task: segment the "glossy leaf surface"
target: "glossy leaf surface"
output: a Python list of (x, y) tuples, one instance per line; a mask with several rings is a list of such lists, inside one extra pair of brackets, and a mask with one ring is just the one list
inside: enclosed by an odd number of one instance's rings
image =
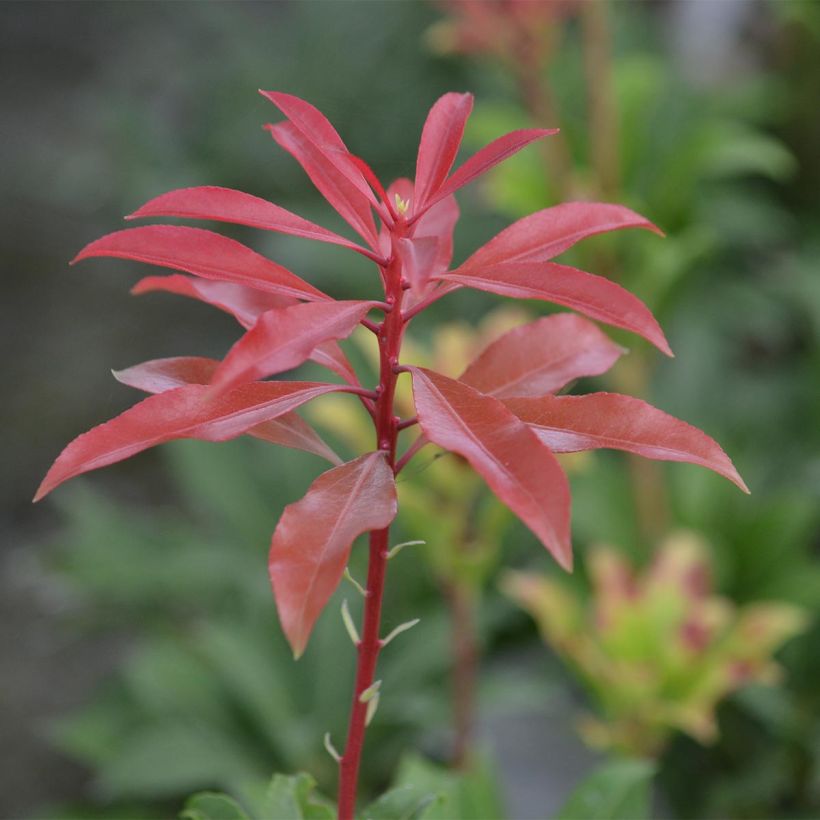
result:
[(169, 217), (203, 219), (244, 225), (339, 245), (353, 249), (360, 249), (358, 245), (339, 235), (266, 200), (237, 190), (215, 186), (199, 186), (170, 191), (151, 200), (126, 218)]
[(523, 421), (529, 424), (543, 442), (554, 452), (571, 452), (602, 448), (624, 450), (657, 460), (682, 461), (706, 467), (729, 479), (744, 491), (748, 489), (727, 455), (713, 439), (698, 429), (634, 397), (611, 393), (595, 393), (581, 396), (545, 396), (538, 398), (514, 398), (505, 400), (505, 405)]
[(499, 401), (455, 380), (422, 368), (412, 368), (414, 396), (420, 425), (426, 437), (435, 444), (462, 455), (484, 479), (493, 491), (535, 534), (565, 569), (571, 569), (572, 560), (569, 530), (570, 496), (567, 480), (553, 455), (539, 440), (537, 436)]
[(212, 384), (216, 390), (224, 391), (242, 382), (254, 381), (292, 369), (307, 360), (318, 345), (326, 341), (347, 338), (375, 303), (359, 301), (334, 301), (317, 303), (301, 303), (289, 307), (274, 309), (263, 313), (255, 324), (231, 349), (215, 374)]
[(304, 497), (286, 508), (274, 532), (270, 550), (269, 569), (278, 611), (283, 630), (296, 656), (302, 654), (316, 620), (342, 578), (353, 541), (363, 532), (386, 528), (396, 515), (397, 503), (393, 474), (383, 453), (370, 453), (323, 474), (313, 483)]
[[(221, 362), (213, 359), (200, 357), (174, 357), (148, 361), (120, 371), (111, 371), (118, 381), (129, 386), (151, 393), (159, 393), (190, 384), (208, 385)], [(248, 435), (279, 445), (301, 450), (315, 454), (335, 464), (341, 463), (340, 459), (311, 426), (295, 412), (290, 412), (251, 428), (247, 431)]]
[(513, 396), (538, 396), (558, 391), (577, 378), (599, 375), (607, 371), (624, 352), (591, 322), (575, 314), (563, 313), (545, 317), (513, 329), (486, 347), (480, 355), (466, 368), (459, 380), (483, 393), (501, 398)]
[(545, 209), (524, 217), (511, 225), (471, 255), (460, 268), (464, 269), (513, 261), (524, 262), (547, 261), (560, 254), (579, 241), (594, 235), (624, 228), (641, 228), (661, 233), (654, 225), (638, 214), (622, 206), (602, 203), (580, 202), (569, 202)]
[(221, 396), (210, 398), (212, 392), (209, 386), (191, 385), (150, 396), (113, 419), (98, 426), (76, 438), (65, 448), (47, 474), (34, 498), (38, 500), (63, 482), (80, 474), (118, 462), (149, 448), (174, 439), (191, 438), (212, 441), (223, 441), (242, 435), (258, 424), (278, 417), (321, 395), (343, 389), (336, 385), (308, 382), (266, 382), (243, 385)]
[(625, 289), (607, 279), (564, 265), (547, 262), (514, 262), (464, 270), (460, 268), (451, 273), (440, 275), (438, 279), (450, 285), (461, 285), (513, 298), (545, 300), (573, 309), (593, 319), (628, 330), (642, 336), (668, 355), (673, 355), (662, 330), (644, 303)]
[(426, 208), (457, 191), (537, 139), (557, 133), (558, 129), (525, 129), (511, 132), (492, 141), (466, 160), (428, 200), (425, 204)]
[(301, 299), (314, 300), (328, 300), (327, 296), (291, 272), (236, 241), (207, 230), (180, 226), (155, 225), (128, 229), (109, 234), (89, 244), (75, 257), (74, 262), (91, 257), (112, 257), (128, 259), (178, 270), (208, 279), (234, 283)]
[(462, 94), (450, 92), (438, 99), (429, 112), (423, 128), (418, 151), (415, 180), (415, 192), (419, 206), (423, 206), (429, 196), (442, 186), (454, 162), (460, 146), (465, 126), (473, 106), (473, 98), (471, 94)]

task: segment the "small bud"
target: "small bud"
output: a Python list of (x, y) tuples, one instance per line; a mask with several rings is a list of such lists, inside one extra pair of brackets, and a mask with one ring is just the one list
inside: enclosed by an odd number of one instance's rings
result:
[(406, 200), (402, 199), (398, 194), (394, 194), (394, 199), (397, 212), (401, 216), (405, 216), (408, 211), (410, 204), (409, 198)]
[(375, 697), (377, 697), (380, 691), (382, 680), (377, 680), (369, 687), (362, 692), (359, 697), (359, 702), (363, 703), (367, 703)]
[(350, 572), (347, 566), (344, 571), (344, 578), (350, 582), (357, 590), (363, 597), (367, 597), (369, 593), (359, 582), (355, 580)]
[(324, 736), (324, 746), (329, 755), (333, 758), (336, 763), (341, 763), (342, 759), (341, 755), (339, 753), (334, 746), (331, 740), (330, 732), (326, 732)]
[(360, 643), (360, 638), (349, 611), (347, 599), (344, 599), (341, 608), (342, 619), (346, 629), (355, 647), (358, 647)]
[(381, 647), (384, 647), (400, 634), (410, 629), (419, 623), (420, 619), (417, 618), (399, 625), (393, 630), (383, 639), (380, 642)]
[(388, 551), (386, 556), (389, 560), (394, 557), (403, 549), (408, 546), (417, 545), (426, 545), (426, 541), (422, 540), (412, 540), (397, 544)]
[(379, 693), (376, 693), (373, 698), (368, 701), (365, 719), (365, 726), (369, 726), (376, 713), (379, 703)]

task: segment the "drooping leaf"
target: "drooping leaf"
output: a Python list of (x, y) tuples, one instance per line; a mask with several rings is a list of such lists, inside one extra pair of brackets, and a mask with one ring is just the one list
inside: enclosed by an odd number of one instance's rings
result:
[(269, 562), (270, 575), (282, 628), (297, 658), (302, 654), (316, 620), (343, 576), (352, 543), (363, 532), (386, 528), (395, 516), (397, 507), (394, 477), (383, 452), (367, 454), (321, 475), (311, 486), (303, 498), (285, 508), (272, 538)]
[(616, 760), (604, 764), (587, 777), (573, 792), (556, 816), (555, 820), (650, 820), (651, 781), (655, 768), (651, 763), (640, 760)]
[(557, 133), (558, 129), (525, 129), (511, 132), (494, 140), (467, 159), (427, 201), (424, 206), (425, 210), (442, 199), (452, 194), (512, 155), (539, 138)]
[(573, 309), (593, 319), (628, 330), (642, 336), (668, 355), (672, 354), (662, 330), (644, 303), (622, 287), (607, 279), (564, 265), (548, 262), (512, 262), (472, 268), (462, 272), (461, 268), (435, 278), (449, 285), (461, 285), (513, 298), (545, 300)]
[(238, 802), (226, 794), (213, 792), (201, 792), (191, 796), (186, 802), (183, 811), (179, 814), (180, 820), (250, 820), (250, 818)]
[(299, 301), (292, 297), (229, 282), (206, 280), (181, 274), (173, 274), (166, 276), (154, 275), (145, 277), (137, 282), (130, 291), (136, 296), (151, 292), (167, 292), (192, 298), (210, 305), (230, 314), (247, 330), (254, 325), (261, 314), (271, 309), (291, 306)]
[(729, 458), (714, 440), (698, 429), (634, 397), (611, 393), (595, 393), (581, 396), (544, 396), (537, 398), (509, 398), (504, 403), (512, 412), (531, 427), (542, 441), (554, 452), (573, 452), (592, 449), (607, 448), (629, 451), (652, 459), (687, 462), (706, 467), (729, 479), (744, 491), (748, 489)]
[(339, 245), (355, 250), (362, 250), (356, 243), (264, 199), (237, 190), (215, 186), (199, 186), (171, 191), (154, 198), (129, 215), (126, 219), (157, 217), (195, 218), (239, 224)]
[(362, 814), (362, 820), (423, 820), (426, 816), (428, 809), (442, 799), (440, 795), (415, 786), (411, 784), (395, 786), (379, 797), (365, 808)]
[(461, 266), (462, 270), (508, 262), (526, 262), (547, 261), (562, 253), (577, 242), (593, 235), (626, 228), (643, 228), (662, 235), (661, 231), (646, 219), (625, 207), (612, 204), (584, 202), (569, 202), (550, 207), (522, 218), (505, 229), (471, 255)]
[(567, 480), (553, 455), (530, 429), (519, 420), (497, 399), (485, 395), (462, 383), (426, 369), (413, 367), (412, 372), (415, 403), (421, 429), (429, 440), (464, 457), (483, 478), (494, 492), (533, 532), (564, 568), (571, 569), (572, 560), (569, 527), (570, 496)]
[(215, 390), (224, 391), (242, 382), (256, 381), (291, 369), (305, 362), (317, 346), (324, 342), (348, 337), (375, 303), (363, 301), (334, 301), (317, 303), (301, 303), (289, 307), (273, 309), (262, 314), (256, 323), (231, 349), (214, 375), (213, 384)]
[(316, 782), (311, 775), (303, 772), (290, 776), (275, 774), (267, 791), (264, 803), (262, 820), (323, 820), (332, 820), (335, 816), (334, 807), (316, 791)]
[(50, 469), (37, 492), (34, 500), (39, 500), (61, 483), (80, 474), (118, 462), (149, 448), (174, 439), (191, 438), (213, 441), (224, 441), (241, 435), (263, 422), (274, 419), (323, 394), (349, 389), (342, 386), (311, 382), (260, 382), (240, 386), (230, 392), (214, 397), (210, 386), (190, 385), (150, 396), (113, 419), (98, 426), (75, 439), (65, 448)]
[(471, 94), (450, 92), (441, 96), (431, 108), (424, 124), (418, 150), (415, 179), (415, 193), (419, 207), (423, 207), (429, 195), (437, 191), (444, 182), (452, 166), (458, 152), (466, 123), (473, 106), (473, 98)]
[[(262, 314), (272, 309), (289, 307), (298, 303), (298, 299), (232, 283), (204, 280), (179, 274), (168, 276), (150, 276), (140, 280), (130, 291), (136, 295), (154, 291), (164, 291), (193, 298), (229, 313), (246, 329), (253, 327)], [(335, 341), (327, 341), (318, 345), (311, 353), (309, 358), (341, 376), (349, 384), (358, 385), (358, 379), (348, 359)]]
[(558, 391), (570, 382), (578, 378), (599, 375), (607, 371), (623, 353), (623, 349), (614, 343), (591, 322), (575, 314), (564, 313), (548, 316), (515, 328), (487, 346), (467, 367), (459, 380), (483, 393), (501, 398), (516, 396), (538, 396)]
[(133, 260), (175, 269), (208, 279), (234, 283), (305, 300), (326, 300), (330, 298), (288, 270), (232, 239), (207, 230), (181, 226), (154, 225), (127, 229), (109, 234), (89, 244), (78, 253), (72, 263), (91, 257), (113, 257)]
[[(221, 362), (217, 360), (201, 357), (174, 357), (145, 362), (120, 371), (112, 371), (116, 379), (126, 385), (151, 393), (159, 393), (189, 384), (208, 385)], [(326, 459), (337, 466), (341, 460), (310, 425), (294, 412), (288, 412), (274, 419), (264, 422), (249, 429), (246, 434), (271, 443), (309, 452)]]

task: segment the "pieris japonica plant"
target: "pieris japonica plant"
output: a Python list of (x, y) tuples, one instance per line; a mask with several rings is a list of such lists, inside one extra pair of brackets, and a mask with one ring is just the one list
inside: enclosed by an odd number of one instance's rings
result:
[[(672, 355), (662, 331), (642, 301), (607, 279), (551, 261), (582, 238), (631, 226), (660, 232), (643, 217), (619, 205), (575, 202), (544, 209), (514, 223), (452, 269), (453, 233), (459, 214), (454, 193), (533, 141), (555, 134), (553, 130), (527, 129), (501, 136), (452, 170), (473, 100), (469, 94), (447, 93), (433, 105), (422, 130), (414, 180), (400, 179), (385, 188), (364, 161), (350, 152), (330, 122), (314, 106), (286, 93), (262, 92), (287, 119), (267, 127), (273, 139), (299, 162), (315, 186), (361, 239), (355, 242), (255, 196), (221, 187), (195, 187), (159, 195), (130, 217), (179, 217), (235, 223), (339, 245), (372, 260), (378, 275), (373, 300), (335, 300), (292, 272), (234, 240), (200, 228), (164, 225), (141, 226), (112, 233), (86, 246), (74, 260), (117, 256), (178, 271), (165, 277), (150, 276), (137, 283), (133, 292), (168, 291), (201, 300), (233, 315), (246, 330), (221, 362), (193, 356), (149, 361), (115, 374), (121, 382), (152, 394), (122, 414), (78, 437), (58, 457), (36, 494), (38, 500), (69, 478), (119, 461), (178, 437), (222, 441), (246, 434), (272, 443), (302, 449), (327, 458), (335, 465), (316, 479), (303, 498), (287, 506), (271, 538), (269, 571), (281, 624), (296, 657), (303, 653), (317, 618), (345, 574), (352, 545), (359, 534), (371, 533), (362, 627), (343, 611), (358, 657), (346, 743), (340, 753), (327, 744), (339, 765), (338, 816), (343, 820), (354, 817), (358, 774), (366, 728), (378, 704), (380, 683), (375, 676), (379, 652), (403, 627), (384, 637), (380, 628), (387, 565), (393, 549), (388, 531), (397, 511), (396, 476), (428, 442), (462, 456), (567, 571), (572, 567), (569, 486), (554, 454), (606, 447), (661, 459), (704, 465), (746, 488), (725, 452), (706, 434), (637, 399), (618, 394), (556, 395), (572, 380), (606, 372), (623, 352), (591, 320), (632, 331)], [(576, 311), (548, 316), (512, 330), (488, 346), (455, 379), (402, 359), (402, 339), (409, 324), (427, 307), (462, 287), (514, 298), (547, 301)], [(373, 450), (343, 464), (294, 410), (329, 393), (348, 393), (372, 418)], [(361, 325), (376, 336), (379, 350), (379, 384), (363, 386), (338, 343)], [(266, 380), (310, 360), (326, 367), (343, 381)], [(414, 413), (400, 418), (393, 404), (398, 379), (412, 380)], [(416, 438), (399, 453), (399, 431), (416, 427)]]

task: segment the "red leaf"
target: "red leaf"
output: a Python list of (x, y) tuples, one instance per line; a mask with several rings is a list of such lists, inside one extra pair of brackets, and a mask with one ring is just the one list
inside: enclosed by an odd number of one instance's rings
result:
[(359, 187), (351, 182), (348, 176), (341, 172), (336, 164), (299, 130), (289, 123), (281, 123), (276, 125), (265, 126), (275, 141), (297, 160), (321, 194), (346, 222), (374, 248), (377, 244), (377, 237), (371, 210), (371, 199), (363, 194)]
[(547, 261), (563, 252), (580, 240), (598, 234), (625, 228), (643, 228), (662, 235), (661, 231), (647, 220), (623, 206), (607, 204), (582, 202), (570, 202), (542, 210), (522, 218), (504, 230), (470, 256), (462, 266), (461, 270), (507, 262), (525, 262)]
[[(112, 371), (116, 379), (126, 385), (151, 393), (159, 393), (190, 384), (208, 385), (220, 362), (213, 359), (198, 357), (176, 357), (149, 361), (120, 371)], [(271, 420), (264, 422), (248, 430), (248, 435), (279, 445), (312, 453), (328, 460), (333, 464), (340, 464), (341, 460), (321, 438), (316, 431), (295, 412), (290, 412)]]
[(453, 272), (435, 277), (443, 282), (471, 287), (509, 297), (544, 300), (568, 307), (599, 321), (631, 331), (645, 338), (669, 356), (673, 355), (660, 327), (645, 304), (625, 289), (607, 279), (561, 264), (546, 262), (511, 262), (479, 268), (475, 267), (463, 272), (460, 267)]
[(123, 258), (171, 268), (208, 279), (235, 283), (271, 292), (308, 300), (326, 300), (330, 298), (285, 268), (260, 255), (238, 242), (208, 230), (179, 226), (155, 225), (123, 230), (109, 234), (89, 244), (75, 257), (74, 262), (91, 257), (112, 257)]
[(624, 350), (609, 339), (591, 322), (574, 314), (562, 313), (545, 317), (513, 329), (492, 343), (466, 368), (460, 380), (483, 393), (501, 398), (513, 396), (537, 396), (558, 391), (573, 380), (583, 377), (599, 375), (609, 370)]
[(727, 455), (715, 441), (698, 429), (634, 397), (609, 393), (595, 393), (581, 396), (545, 396), (538, 398), (512, 398), (504, 401), (508, 408), (531, 427), (548, 447), (557, 453), (602, 448), (623, 450), (654, 459), (694, 463), (708, 468), (728, 478), (745, 492), (750, 492)]
[(441, 96), (432, 107), (424, 124), (420, 141), (416, 166), (415, 185), (415, 192), (419, 208), (423, 207), (429, 196), (437, 191), (444, 182), (452, 166), (458, 152), (466, 123), (473, 106), (473, 98), (471, 94), (451, 93)]
[(386, 528), (396, 515), (397, 505), (394, 477), (383, 453), (368, 454), (325, 473), (316, 480), (302, 499), (286, 507), (273, 535), (270, 552), (269, 571), (281, 624), (296, 657), (302, 655), (316, 620), (341, 580), (347, 564), (352, 543), (362, 532)]
[(213, 398), (210, 386), (191, 385), (150, 396), (113, 419), (96, 427), (72, 441), (59, 456), (44, 479), (34, 499), (39, 500), (61, 483), (80, 474), (118, 462), (149, 448), (174, 439), (191, 438), (212, 441), (223, 441), (242, 435), (260, 423), (276, 418), (321, 395), (347, 389), (337, 385), (307, 382), (261, 382), (241, 386), (226, 394)]
[(572, 559), (569, 528), (570, 496), (567, 480), (553, 455), (524, 424), (520, 421), (499, 401), (455, 380), (422, 368), (411, 368), (416, 409), (422, 431), (430, 441), (463, 456), (484, 479), (493, 491), (534, 533), (565, 569), (571, 569)]
[(512, 155), (525, 147), (538, 138), (558, 133), (558, 129), (525, 129), (512, 132), (496, 139), (481, 149), (463, 163), (438, 190), (425, 203), (425, 209), (466, 185)]
[(236, 190), (213, 186), (202, 186), (175, 190), (154, 198), (126, 218), (130, 219), (150, 217), (174, 217), (204, 219), (239, 224), (340, 245), (354, 250), (363, 251), (357, 244), (335, 233), (286, 210), (264, 199)]
[(402, 264), (402, 271), (413, 288), (418, 292), (423, 290), (434, 270), (439, 253), (439, 240), (434, 237), (417, 237), (409, 238), (399, 238), (396, 244), (396, 249)]
[(180, 274), (174, 274), (167, 276), (150, 276), (142, 278), (130, 291), (135, 295), (158, 291), (174, 293), (198, 300), (215, 307), (233, 316), (246, 330), (254, 325), (261, 314), (271, 309), (285, 307), (298, 303), (295, 298), (227, 282), (204, 280)]
[[(197, 279), (178, 274), (168, 276), (150, 276), (140, 280), (130, 291), (136, 295), (157, 290), (175, 293), (193, 298), (218, 308), (232, 315), (246, 329), (252, 328), (262, 314), (272, 309), (288, 307), (299, 303), (295, 298), (262, 291), (236, 284)], [(359, 383), (351, 364), (336, 342), (329, 341), (321, 344), (312, 351), (309, 358), (336, 373), (349, 383), (355, 385)], [(333, 304), (327, 302), (314, 304)]]
[(215, 374), (212, 384), (216, 390), (225, 391), (242, 382), (254, 381), (292, 369), (307, 360), (318, 345), (324, 342), (348, 337), (375, 303), (362, 301), (335, 301), (318, 303), (301, 303), (289, 307), (274, 309), (263, 313), (255, 324), (231, 349)]

